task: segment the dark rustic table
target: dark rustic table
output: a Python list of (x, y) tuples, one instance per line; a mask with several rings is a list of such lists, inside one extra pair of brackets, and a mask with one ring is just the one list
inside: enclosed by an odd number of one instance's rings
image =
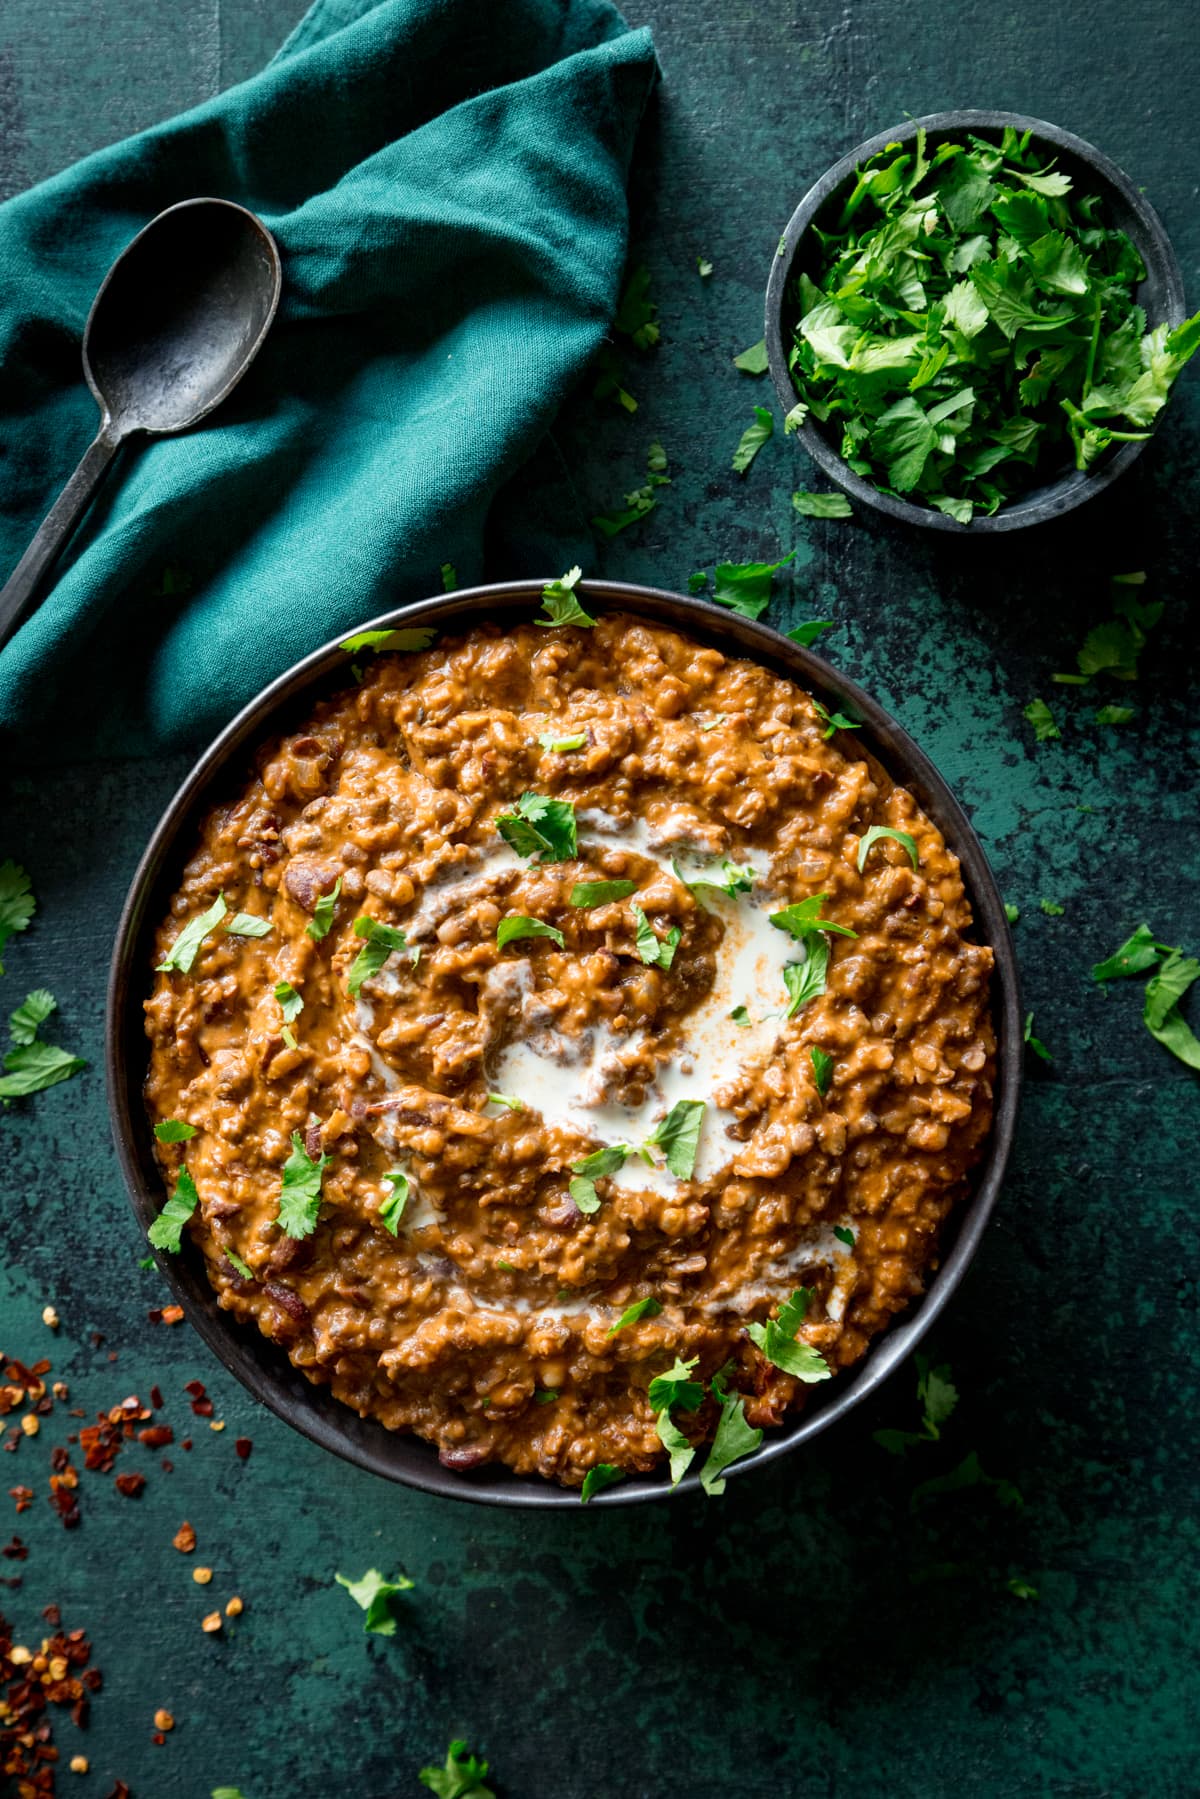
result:
[[(158, 1382), (177, 1440), (136, 1501), (96, 1474), (80, 1483), (81, 1526), (67, 1534), (46, 1502), (50, 1447), (74, 1427), (61, 1406), (1, 1469), (37, 1495), (15, 1526), (29, 1555), (0, 1562), (0, 1607), (28, 1643), (48, 1602), (89, 1633), (105, 1677), (85, 1737), (59, 1723), (62, 1754), (87, 1753), (92, 1772), (60, 1790), (106, 1796), (119, 1775), (140, 1799), (200, 1799), (224, 1783), (252, 1798), (416, 1793), (415, 1771), (460, 1734), (490, 1758), (504, 1799), (952, 1794), (1165, 1795), (1195, 1793), (1197, 1288), (1193, 1194), (1200, 1135), (1198, 1082), (1142, 1029), (1138, 987), (1100, 992), (1087, 971), (1145, 916), (1164, 939), (1198, 950), (1197, 759), (1188, 716), (1200, 437), (1200, 378), (1187, 377), (1158, 440), (1118, 491), (1058, 527), (1007, 541), (933, 541), (860, 516), (847, 523), (798, 520), (789, 497), (814, 474), (795, 444), (776, 438), (744, 481), (729, 471), (731, 449), (764, 389), (729, 364), (761, 331), (761, 292), (780, 227), (808, 182), (855, 141), (905, 115), (964, 105), (1005, 106), (1055, 120), (1104, 147), (1148, 192), (1168, 224), (1196, 305), (1200, 260), (1195, 103), (1200, 15), (1159, 1), (986, 5), (975, 0), (630, 0), (629, 14), (654, 26), (666, 79), (646, 121), (634, 179), (634, 251), (651, 269), (664, 342), (632, 370), (641, 409), (631, 422), (580, 397), (559, 440), (588, 511), (638, 485), (648, 440), (662, 438), (675, 475), (654, 515), (596, 555), (603, 572), (672, 587), (705, 562), (798, 550), (773, 618), (835, 617), (826, 653), (896, 711), (967, 802), (1012, 902), (1026, 994), (1054, 1063), (1032, 1066), (1013, 1170), (987, 1242), (933, 1343), (962, 1393), (941, 1442), (889, 1459), (871, 1432), (916, 1421), (913, 1378), (900, 1376), (874, 1404), (780, 1468), (732, 1485), (723, 1500), (532, 1517), (436, 1502), (342, 1467), (257, 1409), (188, 1332), (147, 1321), (166, 1294), (141, 1252), (110, 1148), (100, 1067), (104, 970), (117, 909), (138, 853), (185, 762), (3, 768), (0, 849), (32, 870), (42, 908), (34, 928), (9, 948), (8, 1000), (43, 982), (60, 997), (62, 1040), (91, 1058), (88, 1073), (0, 1119), (4, 1233), (0, 1347), (29, 1361), (46, 1354), (88, 1416)], [(6, 0), (0, 20), (0, 194), (15, 192), (98, 146), (209, 95), (260, 66), (294, 21), (297, 0)], [(1089, 627), (1110, 614), (1109, 576), (1142, 568), (1165, 609), (1134, 687), (1050, 688)], [(332, 1575), (373, 1564), (416, 1578), (394, 1640), (369, 1637)], [(974, 1454), (987, 1476), (1016, 1483), (1021, 1507), (984, 1482), (926, 1498), (917, 1488)], [(1036, 746), (1021, 709), (1036, 693), (1053, 698), (1062, 739)], [(187, 1410), (184, 1382), (206, 1381), (223, 1433)], [(236, 1591), (246, 1611), (210, 1637), (199, 1620)], [(1133, 704), (1136, 720), (1120, 729), (1093, 722), (1104, 700)], [(170, 1541), (186, 1517), (200, 1542), (186, 1560)], [(177, 1720), (164, 1745), (151, 1740), (159, 1705)]]

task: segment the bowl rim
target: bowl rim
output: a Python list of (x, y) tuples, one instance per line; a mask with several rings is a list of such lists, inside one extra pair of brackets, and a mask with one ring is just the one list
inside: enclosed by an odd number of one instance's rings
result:
[[(931, 1328), (968, 1270), (1000, 1192), (1015, 1132), (1023, 1069), (1019, 980), (1013, 943), (1002, 899), (979, 838), (943, 777), (904, 729), (852, 679), (767, 625), (732, 614), (703, 599), (645, 586), (597, 579), (578, 583), (584, 603), (664, 624), (792, 679), (832, 709), (847, 708), (863, 722), (858, 742), (926, 809), (958, 857), (974, 916), (975, 936), (993, 948), (992, 1012), (998, 1040), (994, 1122), (971, 1187), (949, 1220), (941, 1260), (922, 1297), (875, 1341), (858, 1368), (832, 1383), (830, 1398), (795, 1415), (725, 1477), (736, 1480), (791, 1453), (860, 1405), (905, 1359)], [(245, 773), (255, 746), (283, 728), (286, 715), (346, 684), (351, 658), (340, 646), (345, 630), (277, 676), (229, 722), (200, 756), (166, 807), (132, 877), (114, 941), (107, 992), (105, 1058), (111, 1128), (131, 1205), (144, 1232), (161, 1207), (165, 1194), (141, 1093), (148, 1060), (141, 1004), (148, 990), (149, 944), (201, 818), (225, 783)], [(294, 1368), (283, 1349), (218, 1307), (198, 1250), (189, 1242), (180, 1256), (155, 1255), (167, 1285), (206, 1345), (251, 1394), (310, 1440), (369, 1472), (436, 1495), (502, 1506), (580, 1505), (577, 1491), (491, 1463), (466, 1477), (443, 1468), (431, 1443), (363, 1418)], [(392, 608), (355, 628), (369, 630), (527, 621), (540, 604), (543, 581), (528, 579), (465, 589)], [(592, 1502), (628, 1506), (699, 1490), (698, 1475), (688, 1473), (675, 1489), (661, 1472), (626, 1477)]]
[[(1153, 206), (1125, 172), (1103, 152), (1075, 134), (1046, 121), (1015, 112), (963, 108), (909, 119), (894, 129), (878, 132), (844, 155), (813, 184), (793, 212), (779, 240), (767, 283), (764, 333), (772, 382), (785, 414), (798, 400), (787, 365), (788, 347), (783, 338), (787, 290), (803, 238), (823, 205), (868, 159), (891, 144), (904, 144), (923, 129), (933, 137), (968, 131), (998, 131), (1009, 125), (1084, 163), (1124, 200), (1141, 231), (1136, 243), (1150, 274), (1151, 260), (1163, 294), (1153, 322), (1177, 325), (1186, 317), (1184, 284), (1172, 243)], [(979, 515), (966, 525), (930, 507), (922, 507), (882, 492), (871, 482), (853, 472), (810, 417), (794, 433), (823, 472), (846, 493), (890, 517), (920, 527), (968, 536), (1022, 529), (1059, 517), (1110, 487), (1141, 455), (1145, 442), (1121, 444), (1095, 472), (1070, 470), (1053, 482), (1033, 490), (991, 516)]]

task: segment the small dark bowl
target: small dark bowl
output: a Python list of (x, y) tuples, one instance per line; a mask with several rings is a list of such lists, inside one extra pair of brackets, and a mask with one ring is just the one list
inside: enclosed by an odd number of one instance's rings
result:
[[(795, 309), (791, 294), (792, 278), (807, 269), (814, 241), (806, 235), (826, 205), (856, 178), (857, 168), (890, 144), (907, 144), (923, 126), (930, 150), (942, 139), (1002, 132), (1006, 125), (1034, 135), (1081, 192), (1100, 191), (1108, 224), (1125, 232), (1137, 249), (1147, 273), (1137, 292), (1149, 327), (1165, 322), (1174, 327), (1186, 317), (1184, 289), (1178, 263), (1162, 223), (1148, 201), (1116, 164), (1084, 140), (1047, 122), (1014, 113), (966, 110), (928, 115), (872, 137), (836, 163), (810, 190), (790, 218), (771, 268), (766, 297), (765, 337), (772, 380), (786, 413), (799, 399), (787, 367)], [(1087, 472), (1066, 468), (1056, 480), (1031, 490), (992, 516), (978, 515), (966, 526), (936, 510), (890, 496), (850, 469), (818, 423), (809, 417), (796, 434), (826, 475), (852, 497), (896, 519), (925, 528), (968, 534), (1016, 530), (1061, 516), (1107, 488), (1132, 465), (1144, 444), (1123, 443)]]
[[(832, 709), (844, 708), (864, 722), (855, 739), (911, 791), (959, 857), (979, 939), (993, 946), (996, 962), (992, 1005), (999, 1043), (994, 1128), (970, 1192), (948, 1223), (941, 1266), (917, 1308), (878, 1341), (857, 1369), (819, 1389), (807, 1409), (767, 1437), (758, 1454), (730, 1470), (733, 1479), (781, 1458), (836, 1422), (874, 1391), (923, 1338), (964, 1277), (1000, 1189), (1015, 1129), (1023, 1056), (1019, 992), (1014, 952), (1000, 894), (977, 836), (944, 781), (913, 741), (868, 695), (826, 663), (772, 630), (697, 599), (619, 583), (587, 582), (579, 590), (590, 609), (617, 609), (661, 622), (793, 678)], [(142, 1003), (150, 987), (153, 939), (208, 808), (239, 788), (250, 773), (254, 751), (269, 737), (298, 722), (321, 695), (348, 683), (350, 658), (333, 641), (275, 680), (227, 726), (193, 769), (168, 807), (137, 869), (118, 926), (108, 989), (106, 1064), (115, 1145), (139, 1224), (146, 1230), (166, 1197), (142, 1095), (149, 1060)], [(364, 1469), (434, 1494), (506, 1506), (580, 1506), (577, 1492), (488, 1465), (466, 1476), (442, 1468), (432, 1445), (360, 1417), (294, 1368), (281, 1349), (219, 1307), (198, 1250), (188, 1243), (181, 1255), (158, 1257), (161, 1271), (200, 1337), (253, 1395), (308, 1438)], [(521, 582), (469, 590), (411, 605), (370, 621), (370, 628), (424, 625), (465, 628), (480, 622), (529, 619), (540, 605), (541, 582)], [(667, 1498), (672, 1491), (664, 1475), (632, 1477), (597, 1498), (604, 1506)], [(680, 1492), (699, 1488), (694, 1473), (680, 1482)]]

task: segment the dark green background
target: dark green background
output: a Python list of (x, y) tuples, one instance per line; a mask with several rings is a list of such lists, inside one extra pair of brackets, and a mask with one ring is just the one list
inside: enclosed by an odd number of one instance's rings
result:
[[(666, 80), (644, 129), (634, 180), (634, 250), (652, 270), (665, 341), (629, 369), (642, 408), (632, 421), (579, 397), (560, 439), (587, 511), (639, 484), (647, 443), (661, 437), (676, 475), (656, 514), (595, 557), (604, 573), (673, 586), (706, 562), (799, 549), (774, 622), (831, 615), (828, 656), (874, 691), (922, 741), (971, 809), (1007, 895), (1023, 908), (1017, 936), (1028, 1002), (1055, 1063), (1032, 1068), (1012, 1173), (987, 1242), (934, 1343), (963, 1391), (945, 1439), (898, 1463), (872, 1444), (872, 1429), (916, 1418), (910, 1379), (779, 1469), (733, 1484), (721, 1502), (514, 1516), (430, 1500), (342, 1467), (257, 1410), (188, 1333), (147, 1323), (162, 1283), (135, 1268), (139, 1245), (110, 1149), (101, 1074), (103, 979), (116, 912), (139, 851), (185, 762), (3, 770), (1, 850), (31, 869), (42, 907), (33, 930), (9, 946), (2, 1010), (43, 982), (60, 996), (57, 1038), (90, 1057), (89, 1073), (0, 1119), (6, 1269), (0, 1275), (0, 1346), (29, 1359), (48, 1352), (88, 1413), (159, 1381), (176, 1427), (195, 1422), (196, 1446), (152, 1478), (136, 1503), (85, 1476), (82, 1528), (66, 1536), (46, 1504), (47, 1453), (68, 1427), (61, 1410), (0, 1471), (36, 1488), (36, 1508), (13, 1523), (30, 1546), (23, 1587), (0, 1602), (28, 1641), (48, 1600), (91, 1633), (106, 1679), (85, 1744), (93, 1772), (62, 1791), (103, 1796), (120, 1774), (140, 1799), (202, 1799), (216, 1783), (239, 1784), (249, 1799), (417, 1793), (414, 1771), (460, 1733), (490, 1758), (503, 1799), (865, 1795), (1194, 1793), (1197, 1572), (1195, 1161), (1200, 1144), (1197, 1081), (1144, 1033), (1134, 983), (1103, 996), (1087, 973), (1144, 915), (1163, 939), (1199, 949), (1196, 743), (1189, 733), (1200, 379), (1186, 377), (1158, 440), (1119, 489), (1061, 526), (1007, 540), (933, 542), (860, 517), (846, 524), (798, 521), (789, 494), (818, 481), (796, 445), (776, 439), (743, 482), (728, 463), (752, 404), (772, 397), (728, 362), (761, 333), (761, 294), (779, 230), (805, 187), (843, 150), (904, 115), (963, 105), (1010, 107), (1052, 119), (1103, 146), (1151, 195), (1172, 234), (1195, 305), (1200, 288), (1195, 119), (1199, 16), (1167, 3), (1022, 4), (637, 0), (627, 13), (654, 26)], [(294, 23), (295, 0), (5, 0), (0, 26), (0, 193), (7, 193), (254, 70)], [(1109, 614), (1108, 575), (1139, 567), (1167, 608), (1135, 687), (1051, 688), (1089, 626)], [(374, 1564), (416, 1577), (396, 1639), (370, 1640), (332, 1575)], [(979, 1488), (910, 1511), (912, 1487), (972, 1451), (1025, 1495), (1016, 1513)], [(217, 1578), (202, 1591), (169, 1540), (186, 1515)], [(229, 1428), (219, 1437), (185, 1411), (182, 1382), (206, 1379)], [(1063, 740), (1036, 748), (1020, 710), (1038, 692), (1055, 704)], [(235, 1635), (204, 1637), (200, 1615), (235, 1589), (248, 1603)], [(1118, 731), (1092, 722), (1102, 702), (1133, 702), (1137, 722)], [(165, 1748), (151, 1745), (152, 1712), (165, 1703), (179, 1722)], [(55, 1338), (39, 1322), (48, 1298), (63, 1316)], [(1037, 1601), (1005, 1590), (1014, 1574), (1037, 1586)], [(251, 1461), (234, 1460), (236, 1433), (254, 1437)]]

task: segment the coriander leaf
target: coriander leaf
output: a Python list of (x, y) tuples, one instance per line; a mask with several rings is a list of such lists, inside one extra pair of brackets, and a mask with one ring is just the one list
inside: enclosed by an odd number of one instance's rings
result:
[(1034, 1014), (1030, 1012), (1026, 1017), (1023, 1030), (1023, 1040), (1041, 1059), (1049, 1062), (1054, 1059), (1045, 1046), (1032, 1032)]
[(795, 1333), (802, 1324), (811, 1296), (807, 1289), (798, 1288), (782, 1308), (778, 1320), (771, 1319), (764, 1324), (751, 1322), (746, 1327), (747, 1333), (768, 1361), (805, 1384), (812, 1384), (831, 1378), (832, 1371), (824, 1359), (812, 1345), (795, 1340)]
[(1033, 726), (1037, 743), (1060, 738), (1061, 733), (1047, 704), (1041, 698), (1035, 698), (1023, 710), (1023, 716)]
[(1057, 231), (1052, 231), (1033, 242), (1027, 252), (1028, 265), (1038, 286), (1045, 291), (1058, 294), (1081, 296), (1087, 293), (1090, 282), (1090, 261), (1076, 241)]
[(456, 1740), (450, 1744), (443, 1769), (428, 1767), (419, 1771), (420, 1782), (434, 1792), (438, 1799), (495, 1799), (493, 1790), (483, 1785), (483, 1778), (487, 1774), (489, 1765), (486, 1761), (479, 1760), (469, 1751), (464, 1741)]
[(702, 592), (708, 583), (708, 570), (699, 570), (692, 573), (688, 579), (688, 589), (690, 593), (695, 594)]
[(301, 1133), (295, 1130), (291, 1135), (292, 1153), (284, 1164), (277, 1222), (286, 1235), (295, 1239), (306, 1239), (315, 1229), (320, 1208), (322, 1176), (330, 1158), (323, 1153), (315, 1160), (308, 1156)]
[(585, 612), (575, 593), (575, 588), (582, 575), (581, 567), (576, 565), (560, 578), (545, 584), (542, 593), (542, 601), (546, 616), (533, 619), (535, 624), (546, 628), (568, 625), (575, 625), (590, 628), (595, 626), (596, 620)]
[(408, 1175), (398, 1169), (388, 1171), (386, 1178), (391, 1183), (391, 1192), (380, 1207), (378, 1213), (379, 1220), (390, 1234), (396, 1237), (410, 1194), (410, 1183)]
[(755, 876), (753, 868), (749, 865), (738, 865), (726, 856), (719, 866), (719, 871), (709, 870), (689, 881), (675, 861), (671, 864), (677, 879), (699, 896), (706, 891), (718, 892), (730, 897), (735, 897), (741, 892), (749, 892), (753, 888)]
[(957, 1406), (959, 1394), (951, 1379), (949, 1365), (932, 1366), (924, 1356), (918, 1356), (916, 1360), (918, 1371), (917, 1396), (922, 1405), (922, 1432), (929, 1437), (937, 1440), (940, 1434), (940, 1427), (947, 1422)]
[(345, 653), (354, 654), (363, 650), (379, 653), (385, 650), (399, 652), (417, 652), (429, 648), (435, 640), (437, 634), (435, 629), (428, 627), (410, 627), (391, 629), (369, 630), (358, 633), (342, 641), (339, 646)]
[(274, 987), (274, 996), (281, 1008), (284, 1022), (290, 1024), (299, 1016), (304, 1007), (304, 999), (289, 982), (281, 981)]
[(755, 421), (745, 429), (734, 453), (731, 466), (734, 471), (745, 474), (761, 449), (773, 434), (773, 416), (769, 409), (755, 406)]
[(839, 711), (830, 713), (820, 701), (813, 698), (812, 703), (818, 717), (826, 723), (827, 729), (822, 733), (823, 740), (830, 740), (838, 729), (851, 730), (861, 728), (861, 723), (850, 719)]
[(714, 266), (712, 262), (701, 255), (697, 257), (697, 267), (698, 273), (701, 279), (706, 279), (712, 275)]
[(223, 895), (219, 895), (210, 908), (190, 921), (176, 937), (163, 962), (157, 965), (157, 971), (178, 970), (185, 973), (190, 971), (202, 942), (226, 915), (227, 907)]
[(306, 928), (306, 934), (315, 941), (321, 941), (328, 933), (332, 925), (338, 901), (342, 892), (343, 877), (339, 875), (332, 890), (327, 894), (319, 897), (316, 902), (312, 919)]
[(726, 1482), (721, 1476), (731, 1464), (756, 1450), (762, 1442), (763, 1432), (747, 1425), (742, 1396), (733, 1396), (725, 1400), (709, 1455), (700, 1473), (701, 1486), (710, 1498), (724, 1493)]
[(825, 993), (829, 954), (828, 941), (822, 933), (808, 937), (806, 959), (802, 962), (788, 963), (783, 970), (783, 979), (791, 1000), (784, 1016), (791, 1020), (809, 1001)]
[(239, 1788), (226, 1786), (222, 1786), (211, 1791), (211, 1799), (247, 1799)]
[(822, 1097), (827, 1094), (831, 1083), (835, 1061), (834, 1057), (816, 1046), (811, 1046), (810, 1053), (814, 1074), (815, 1084), (818, 1092)]
[(178, 1253), (182, 1245), (182, 1229), (193, 1214), (199, 1202), (199, 1196), (192, 1177), (186, 1166), (181, 1166), (174, 1191), (148, 1230), (147, 1235), (152, 1247), (168, 1253)]
[(57, 1008), (57, 1003), (53, 995), (46, 989), (36, 989), (28, 994), (22, 1005), (10, 1015), (10, 1029), (13, 1042), (17, 1045), (29, 1045), (35, 1041), (40, 1025), (46, 1021)]
[(196, 1126), (181, 1120), (167, 1119), (154, 1125), (154, 1135), (158, 1141), (166, 1143), (175, 1143), (189, 1140), (199, 1133)]
[(226, 934), (251, 938), (261, 938), (270, 933), (273, 927), (270, 921), (250, 913), (240, 912), (225, 924)]
[(761, 339), (756, 343), (732, 358), (733, 366), (745, 373), (756, 376), (766, 373), (769, 365), (765, 339)]
[(869, 828), (860, 840), (857, 858), (857, 869), (861, 873), (872, 848), (880, 840), (895, 840), (906, 850), (915, 871), (919, 866), (919, 854), (916, 840), (910, 834), (890, 827), (874, 825)]
[(251, 1280), (255, 1278), (254, 1271), (245, 1261), (226, 1245), (224, 1252), (227, 1259), (242, 1278), (246, 1280)]
[(534, 1403), (538, 1405), (544, 1405), (555, 1402), (559, 1396), (559, 1389), (547, 1389), (545, 1390), (535, 1390), (533, 1395)]
[(787, 413), (784, 420), (784, 436), (798, 432), (805, 420), (810, 409), (805, 403), (801, 402), (791, 408)]
[(397, 1595), (413, 1588), (415, 1583), (401, 1573), (390, 1581), (384, 1578), (378, 1570), (372, 1568), (356, 1581), (336, 1572), (334, 1581), (346, 1589), (355, 1602), (366, 1614), (363, 1626), (365, 1632), (385, 1636), (396, 1635), (397, 1621), (391, 1608), (391, 1601)]
[(14, 1098), (26, 1097), (63, 1082), (86, 1067), (87, 1062), (55, 1046), (37, 1040), (14, 1047), (4, 1058), (5, 1075), (0, 1076), (0, 1098), (6, 1102)]
[(625, 1478), (623, 1470), (611, 1464), (597, 1463), (590, 1468), (584, 1480), (581, 1490), (581, 1503), (586, 1503), (599, 1492)]
[(672, 926), (663, 940), (658, 937), (641, 907), (634, 904), (631, 909), (635, 921), (637, 950), (643, 964), (661, 967), (664, 971), (670, 969), (681, 935), (679, 926)]
[(1009, 924), (1014, 924), (1019, 920), (1020, 914), (1019, 907), (1010, 902), (1005, 902), (1004, 907), (1005, 918)]
[(1095, 721), (1100, 724), (1107, 725), (1121, 725), (1132, 721), (1135, 716), (1135, 708), (1116, 705), (1107, 705), (1097, 710), (1095, 714)]
[(677, 1407), (689, 1413), (695, 1413), (702, 1403), (704, 1392), (703, 1383), (690, 1379), (691, 1373), (698, 1363), (698, 1355), (686, 1361), (677, 1358), (671, 1368), (664, 1374), (653, 1377), (648, 1388), (648, 1400), (653, 1411), (668, 1411)]
[(742, 616), (757, 620), (770, 602), (773, 576), (793, 559), (796, 553), (793, 549), (789, 554), (773, 564), (759, 562), (718, 564), (715, 571), (713, 601), (726, 606)]
[(857, 933), (852, 929), (820, 917), (822, 905), (830, 897), (828, 893), (819, 893), (769, 915), (769, 922), (776, 928), (785, 931), (795, 939), (802, 940), (820, 931), (828, 931), (851, 938), (857, 938)]
[(681, 1180), (690, 1180), (694, 1171), (706, 1101), (684, 1099), (675, 1103), (646, 1140), (645, 1147), (656, 1146), (663, 1149), (667, 1168)]
[(1179, 1011), (1178, 1002), (1200, 975), (1200, 960), (1185, 956), (1173, 949), (1147, 983), (1144, 1007), (1144, 1021), (1152, 1036), (1187, 1066), (1200, 1071), (1200, 1043)]
[(605, 1334), (609, 1339), (630, 1325), (644, 1318), (652, 1318), (659, 1315), (663, 1309), (661, 1304), (654, 1296), (648, 1296), (634, 1302), (624, 1311), (619, 1319)]
[(669, 1456), (670, 1486), (675, 1487), (696, 1456), (696, 1448), (673, 1422), (667, 1410), (659, 1411), (655, 1421), (655, 1429)]
[(1023, 1578), (1018, 1576), (1013, 1576), (1008, 1578), (1005, 1584), (1008, 1592), (1013, 1596), (1023, 1601), (1036, 1601), (1039, 1597), (1038, 1589)]
[(524, 938), (548, 938), (555, 942), (559, 948), (563, 948), (565, 941), (561, 931), (527, 915), (511, 915), (501, 920), (497, 926), (496, 941), (500, 949), (512, 941)]
[(347, 992), (353, 997), (357, 998), (365, 981), (377, 975), (393, 953), (403, 951), (408, 947), (403, 929), (387, 925), (367, 915), (362, 915), (354, 920), (354, 934), (364, 940), (363, 946), (351, 967), (347, 979)]
[(815, 518), (844, 518), (852, 516), (852, 508), (848, 497), (841, 493), (824, 493), (799, 491), (792, 494), (793, 507), (803, 516)]
[(833, 1226), (833, 1234), (835, 1238), (849, 1248), (854, 1248), (856, 1239), (853, 1231), (847, 1227), (841, 1226)]
[(792, 641), (803, 647), (809, 647), (822, 633), (835, 627), (835, 621), (827, 620), (812, 620), (804, 623), (784, 633)]
[(517, 854), (527, 857), (536, 856), (539, 863), (573, 860), (577, 853), (577, 830), (573, 803), (531, 792), (520, 795), (515, 811), (496, 815), (496, 828)]
[(1147, 924), (1142, 923), (1112, 956), (1092, 967), (1092, 978), (1099, 983), (1112, 979), (1138, 975), (1157, 966), (1161, 955), (1170, 955), (1176, 953), (1171, 947), (1157, 942)]
[(743, 1027), (751, 1025), (752, 1021), (746, 1005), (739, 1005), (729, 1013), (729, 1018), (736, 1024)]
[(620, 299), (613, 327), (616, 332), (629, 337), (637, 348), (645, 350), (657, 344), (660, 339), (660, 329), (655, 321), (658, 308), (648, 297), (650, 278), (648, 270), (643, 266), (638, 266), (630, 273)]
[(937, 441), (936, 430), (917, 401), (911, 397), (905, 397), (881, 414), (871, 431), (870, 442), (873, 455), (886, 465), (888, 485), (905, 494), (917, 485)]
[(549, 753), (561, 754), (575, 751), (584, 747), (588, 741), (585, 731), (568, 736), (556, 736), (552, 733), (539, 734), (538, 741), (541, 747)]
[(599, 1209), (600, 1199), (595, 1183), (597, 1179), (609, 1176), (620, 1170), (631, 1151), (626, 1144), (607, 1145), (570, 1165), (575, 1178), (569, 1184), (569, 1194), (580, 1212), (589, 1216)]
[(440, 565), (439, 571), (442, 583), (443, 591), (448, 593), (454, 591), (458, 586), (458, 576), (454, 565), (448, 561)]
[(1061, 905), (1043, 897), (1039, 902), (1039, 907), (1043, 914), (1050, 917), (1064, 916), (1064, 909)]
[(1020, 1509), (1024, 1503), (1022, 1496), (1014, 1484), (1006, 1480), (988, 1475), (982, 1468), (977, 1452), (972, 1451), (950, 1473), (920, 1483), (912, 1492), (909, 1503), (910, 1510), (916, 1511), (930, 1498), (979, 1486), (993, 1489), (998, 1502), (1006, 1508)]
[(512, 1111), (520, 1111), (524, 1109), (524, 1102), (515, 1096), (497, 1092), (490, 1092), (487, 1096), (488, 1103), (494, 1103)]
[[(36, 901), (33, 895), (30, 878), (24, 869), (10, 859), (0, 864), (0, 953), (10, 937), (26, 929), (36, 910)], [(3, 961), (0, 961), (0, 976), (4, 973)]]
[(637, 882), (623, 879), (576, 883), (572, 888), (569, 898), (570, 906), (578, 908), (590, 908), (625, 899), (637, 890)]

